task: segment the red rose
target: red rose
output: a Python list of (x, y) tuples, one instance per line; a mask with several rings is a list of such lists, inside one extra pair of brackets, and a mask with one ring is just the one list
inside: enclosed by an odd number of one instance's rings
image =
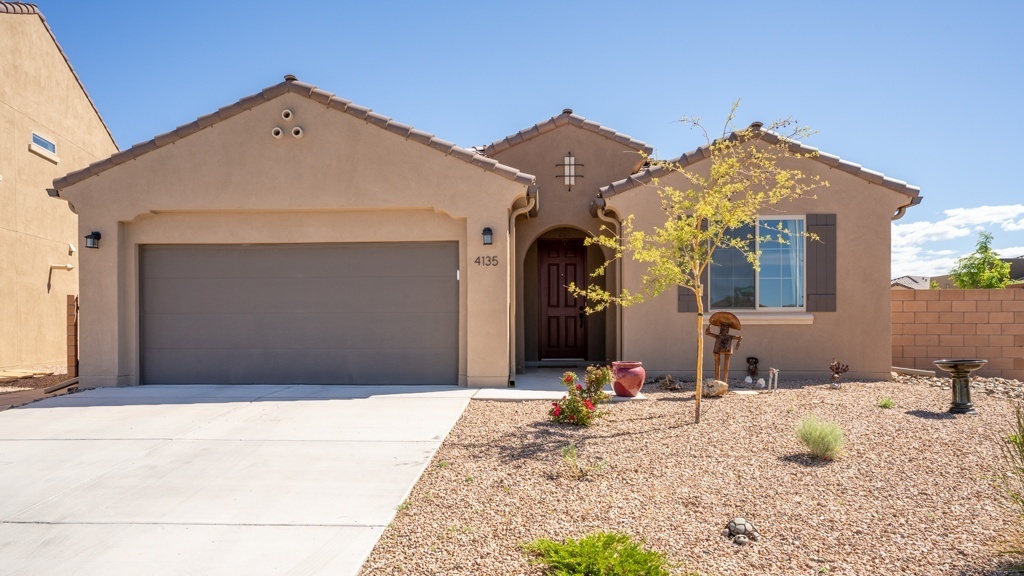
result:
[(594, 410), (595, 408), (592, 402), (588, 399), (584, 401), (585, 406), (590, 410)]

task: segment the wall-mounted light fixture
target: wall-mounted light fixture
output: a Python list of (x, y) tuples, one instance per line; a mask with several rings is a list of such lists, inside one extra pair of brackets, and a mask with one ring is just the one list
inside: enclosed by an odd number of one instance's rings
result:
[(493, 233), (491, 227), (485, 227), (482, 232), (483, 240), (483, 245), (493, 245)]
[(85, 248), (99, 248), (99, 244), (101, 237), (101, 233), (97, 231), (92, 231), (90, 234), (85, 236)]

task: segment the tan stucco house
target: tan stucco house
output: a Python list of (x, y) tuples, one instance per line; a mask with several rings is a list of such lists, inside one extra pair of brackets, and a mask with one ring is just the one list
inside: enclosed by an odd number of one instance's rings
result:
[[(642, 270), (631, 260), (612, 267), (606, 277), (588, 281), (589, 273), (608, 256), (598, 247), (585, 247), (582, 240), (634, 213), (642, 226), (660, 222), (659, 198), (650, 181), (660, 175), (643, 164), (652, 147), (567, 111), (506, 138), (471, 150), (459, 147), (287, 76), (285, 81), (53, 182), (54, 191), (79, 213), (80, 235), (99, 237), (98, 247), (81, 251), (81, 376), (84, 386), (153, 383), (452, 383), (473, 386), (505, 386), (530, 367), (628, 359), (643, 361), (649, 372), (693, 375), (693, 301), (675, 292), (638, 306), (586, 316), (564, 287), (570, 281), (634, 287)], [(891, 362), (888, 280), (890, 220), (920, 200), (918, 189), (824, 153), (800, 166), (831, 181), (818, 200), (793, 203), (786, 213), (764, 216), (817, 234), (823, 241), (774, 255), (791, 266), (771, 277), (723, 261), (711, 276), (712, 309), (728, 307), (743, 319), (743, 353), (792, 375), (824, 374), (834, 356), (864, 377), (887, 378)], [(678, 160), (698, 167), (706, 151), (699, 149)]]
[(0, 199), (0, 370), (11, 368), (59, 367), (67, 361), (67, 296), (78, 294), (78, 251), (81, 246), (76, 215), (46, 194), (54, 178), (115, 153), (118, 148), (39, 10), (34, 5), (0, 2)]

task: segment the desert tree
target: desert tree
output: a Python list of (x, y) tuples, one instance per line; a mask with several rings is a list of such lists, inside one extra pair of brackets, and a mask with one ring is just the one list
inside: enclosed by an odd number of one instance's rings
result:
[(979, 235), (975, 252), (971, 254), (958, 259), (949, 274), (950, 278), (959, 289), (1001, 289), (1006, 287), (1010, 280), (1010, 264), (1001, 260), (998, 255), (991, 247), (993, 235), (983, 230)]
[[(799, 141), (814, 133), (791, 118), (776, 121), (767, 126), (757, 122), (744, 129), (735, 129), (734, 122), (739, 100), (732, 105), (719, 136), (713, 138), (699, 117), (684, 117), (679, 121), (704, 136), (703, 160), (687, 166), (677, 162), (648, 159), (650, 166), (660, 175), (650, 183), (660, 196), (665, 221), (649, 230), (639, 227), (631, 214), (623, 220), (620, 234), (603, 226), (601, 234), (587, 238), (587, 245), (599, 245), (609, 250), (611, 258), (595, 270), (593, 277), (604, 276), (610, 263), (627, 255), (645, 267), (637, 291), (622, 289), (615, 295), (593, 282), (585, 288), (570, 284), (570, 292), (585, 298), (587, 313), (597, 312), (613, 305), (629, 306), (646, 301), (676, 285), (694, 292), (698, 306), (694, 326), (696, 338), (696, 394), (695, 423), (700, 422), (704, 347), (704, 273), (712, 263), (716, 250), (723, 248), (736, 249), (758, 270), (759, 264), (758, 240), (788, 243), (796, 236), (809, 236), (784, 228), (761, 228), (757, 235), (737, 232), (746, 225), (757, 231), (758, 217), (781, 203), (812, 196), (813, 189), (829, 184), (816, 176), (804, 173), (787, 159), (813, 156), (816, 152), (800, 145)], [(664, 185), (664, 179), (673, 174), (680, 176), (683, 187)]]

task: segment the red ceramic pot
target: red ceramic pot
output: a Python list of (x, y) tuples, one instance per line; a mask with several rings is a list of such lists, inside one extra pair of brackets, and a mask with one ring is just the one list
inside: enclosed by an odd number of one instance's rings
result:
[(612, 363), (613, 389), (616, 395), (622, 397), (635, 397), (640, 391), (646, 379), (646, 374), (641, 362), (635, 361), (621, 361)]

